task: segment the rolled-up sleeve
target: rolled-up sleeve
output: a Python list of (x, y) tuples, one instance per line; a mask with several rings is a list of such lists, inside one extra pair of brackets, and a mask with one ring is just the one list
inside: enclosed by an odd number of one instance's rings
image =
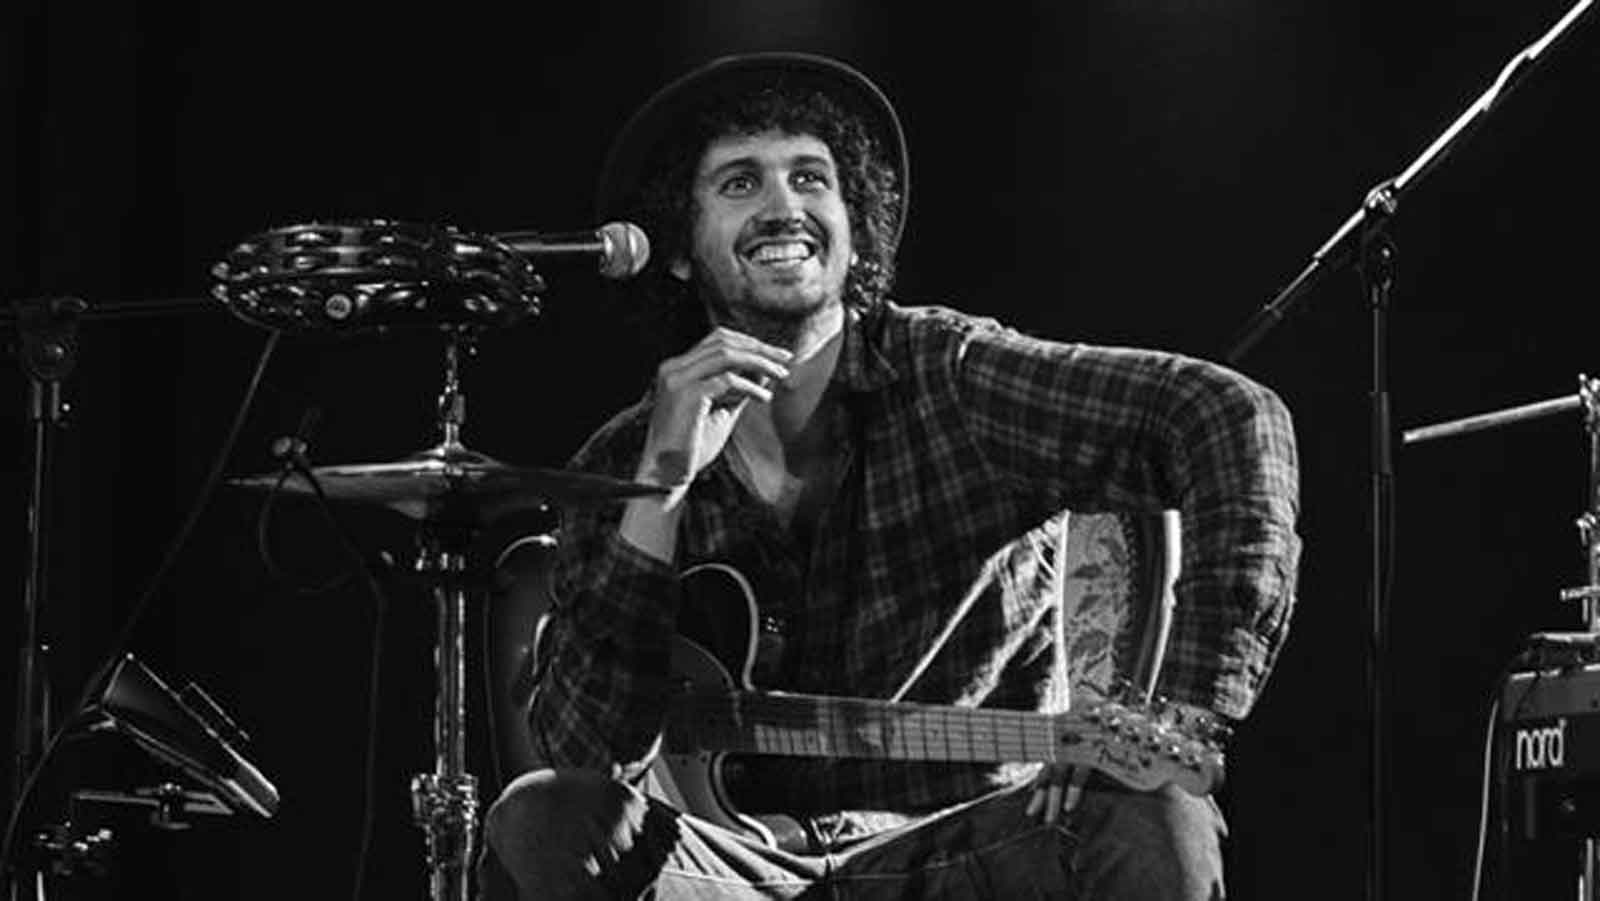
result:
[(974, 331), (952, 349), (951, 363), (968, 421), (988, 459), (1023, 491), (1043, 492), (1074, 511), (1179, 509), (1182, 523), (1182, 571), (1175, 586), (1176, 606), (1159, 688), (1165, 695), (1239, 720), (1249, 713), (1284, 645), (1294, 604), (1300, 548), (1298, 533), (1298, 466), (1291, 413), (1275, 392), (1230, 369), (1194, 358), (1164, 352), (1050, 342), (998, 327)]

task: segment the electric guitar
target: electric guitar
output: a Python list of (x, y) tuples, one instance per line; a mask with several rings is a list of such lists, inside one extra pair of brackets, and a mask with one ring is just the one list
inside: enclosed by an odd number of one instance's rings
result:
[(1223, 780), (1224, 760), (1216, 737), (1190, 734), (1166, 721), (1158, 705), (1075, 700), (1072, 712), (1058, 715), (1001, 709), (949, 706), (756, 690), (750, 674), (756, 663), (759, 611), (748, 581), (734, 567), (709, 563), (686, 570), (682, 578), (692, 584), (696, 614), (680, 622), (672, 659), (672, 675), (681, 687), (668, 713), (662, 752), (650, 770), (656, 791), (680, 809), (775, 846), (789, 846), (799, 831), (787, 818), (745, 814), (738, 806), (734, 763), (744, 754), (913, 761), (1063, 763), (1090, 768), (1135, 790), (1154, 790), (1171, 782), (1197, 796), (1211, 792)]

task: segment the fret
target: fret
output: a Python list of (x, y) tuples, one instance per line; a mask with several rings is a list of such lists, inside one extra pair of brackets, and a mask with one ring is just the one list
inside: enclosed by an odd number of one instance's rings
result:
[(893, 739), (890, 744), (889, 749), (890, 756), (898, 760), (908, 760), (915, 759), (915, 755), (911, 746), (911, 738), (913, 731), (907, 727), (904, 717), (898, 716), (893, 719)]
[(1048, 721), (1042, 717), (1031, 719), (1024, 727), (1036, 737), (1040, 756), (1029, 759), (1047, 762), (1055, 762), (1055, 752), (1054, 741)]
[(827, 756), (829, 748), (828, 737), (824, 724), (820, 722), (820, 717), (823, 712), (820, 705), (813, 705), (811, 709), (804, 718), (812, 723), (811, 728), (805, 729), (805, 740), (804, 749), (810, 754), (820, 756)]
[(942, 742), (945, 759), (960, 759), (957, 755), (952, 741), (958, 731), (955, 727), (952, 716), (953, 707), (940, 708), (937, 715), (942, 733)]
[(928, 732), (930, 759), (943, 761), (949, 759), (949, 749), (946, 735), (942, 731), (937, 720), (937, 711), (931, 712), (922, 709), (918, 714)]
[(958, 708), (946, 708), (952, 710), (961, 710), (956, 716), (959, 721), (959, 728), (955, 730), (956, 736), (960, 742), (959, 755), (962, 760), (976, 760), (972, 740), (972, 729), (975, 722), (980, 718), (969, 711)]

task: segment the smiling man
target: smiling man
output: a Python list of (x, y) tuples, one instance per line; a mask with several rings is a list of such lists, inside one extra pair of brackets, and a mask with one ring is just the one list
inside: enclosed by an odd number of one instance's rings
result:
[(816, 137), (770, 132), (719, 138), (707, 148), (694, 181), (693, 194), (697, 214), (690, 256), (672, 260), (673, 275), (688, 282), (695, 274), (697, 261), (704, 281), (703, 299), (711, 305), (716, 318), (778, 342), (792, 343), (801, 336), (790, 332), (821, 312), (835, 328), (842, 322), (841, 292), (851, 257), (850, 229), (836, 165), (827, 146)]
[[(910, 187), (904, 137), (891, 104), (860, 72), (833, 60), (797, 53), (723, 58), (669, 85), (626, 124), (601, 175), (600, 214), (642, 222), (659, 248), (642, 284), (663, 312), (662, 334), (689, 336), (668, 352), (648, 393), (587, 440), (572, 466), (660, 485), (664, 494), (566, 517), (528, 721), (542, 768), (517, 778), (488, 812), (482, 883), (487, 898), (716, 897), (1207, 899), (1222, 897), (1222, 816), (1212, 799), (1170, 783), (1130, 788), (1125, 777), (1147, 750), (1076, 769), (1052, 762), (1053, 742), (1006, 737), (1021, 715), (1064, 713), (1074, 697), (1061, 578), (1071, 512), (1180, 510), (1184, 564), (1159, 688), (1177, 703), (1162, 713), (1185, 734), (1212, 733), (1247, 716), (1287, 636), (1299, 553), (1294, 436), (1286, 409), (1271, 391), (1217, 365), (1177, 355), (1046, 341), (946, 308), (902, 306), (888, 298)], [(707, 670), (761, 692), (733, 703), (723, 691), (689, 705)], [(704, 748), (755, 751), (726, 764)]]

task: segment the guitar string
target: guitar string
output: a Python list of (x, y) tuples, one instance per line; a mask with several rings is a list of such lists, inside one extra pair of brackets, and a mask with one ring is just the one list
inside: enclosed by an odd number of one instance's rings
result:
[[(704, 740), (711, 733), (722, 737), (718, 744), (752, 745), (771, 752), (874, 757), (893, 759), (983, 761), (1057, 761), (1058, 735), (1065, 719), (1084, 720), (1071, 714), (1054, 715), (994, 708), (965, 708), (837, 698), (815, 700), (742, 693), (697, 693), (690, 696), (691, 710)], [(1148, 724), (1123, 731), (1135, 740), (1146, 739), (1175, 755), (1206, 750), (1187, 737)], [(1124, 715), (1137, 721), (1137, 711), (1127, 710)]]
[[(1047, 714), (991, 708), (963, 708), (881, 702), (858, 699), (837, 699), (808, 703), (795, 698), (775, 698), (753, 694), (704, 694), (695, 698), (694, 715), (703, 732), (707, 726), (731, 740), (744, 739), (782, 749), (828, 753), (830, 744), (895, 759), (1014, 761), (1054, 761), (1058, 724)], [(828, 735), (841, 736), (842, 740), (828, 741)]]

